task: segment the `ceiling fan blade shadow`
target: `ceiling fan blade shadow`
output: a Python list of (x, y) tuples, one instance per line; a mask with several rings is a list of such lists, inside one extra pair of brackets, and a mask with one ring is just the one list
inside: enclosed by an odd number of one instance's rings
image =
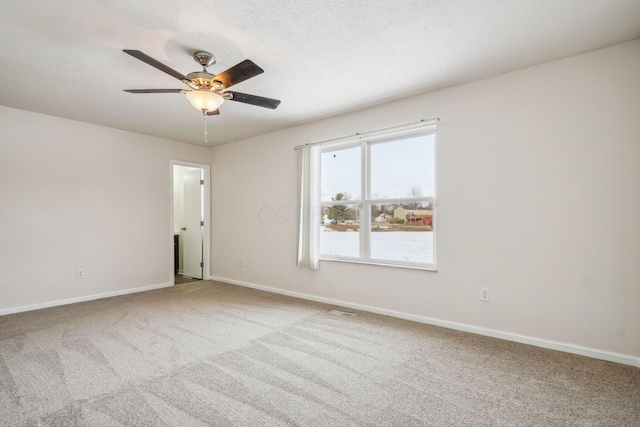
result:
[(122, 51), (126, 53), (135, 58), (148, 64), (159, 70), (164, 72), (181, 81), (186, 84), (192, 81), (184, 75), (162, 63), (147, 55), (140, 51), (136, 50), (126, 50), (126, 49)]
[(132, 93), (140, 94), (149, 93), (186, 93), (187, 91), (188, 90), (180, 89), (135, 89), (131, 90), (124, 90), (125, 92)]
[(230, 100), (257, 106), (272, 109), (276, 109), (282, 101), (274, 99), (259, 96), (241, 93), (237, 92), (229, 91), (225, 93), (229, 93), (232, 94), (232, 98)]
[(209, 111), (205, 114), (208, 116), (219, 115), (220, 113), (218, 108), (217, 110)]
[(254, 77), (264, 72), (264, 70), (251, 61), (247, 59), (217, 75), (214, 79), (220, 82), (227, 88), (253, 77)]

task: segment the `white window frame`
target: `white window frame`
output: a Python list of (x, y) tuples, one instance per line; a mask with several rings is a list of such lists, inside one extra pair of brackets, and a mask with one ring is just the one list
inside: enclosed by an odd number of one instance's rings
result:
[[(318, 200), (318, 204), (322, 212), (327, 206), (338, 205), (354, 206), (358, 209), (359, 227), (359, 257), (354, 257), (339, 255), (320, 254), (320, 260), (357, 263), (437, 271), (436, 264), (436, 246), (437, 196), (437, 138), (435, 126), (427, 130), (423, 128), (406, 131), (400, 135), (396, 133), (384, 134), (378, 134), (369, 138), (360, 138), (358, 142), (347, 142), (322, 145), (321, 154), (359, 146), (361, 150), (361, 195), (359, 200), (324, 201)], [(386, 199), (371, 199), (369, 192), (371, 185), (371, 177), (369, 171), (371, 160), (370, 147), (375, 144), (390, 143), (402, 140), (406, 136), (430, 136), (434, 136), (434, 162), (433, 166), (434, 178), (434, 195), (426, 197), (413, 197)], [(431, 202), (433, 219), (433, 263), (410, 262), (397, 260), (371, 258), (370, 242), (371, 236), (371, 205), (378, 204), (406, 203), (426, 203)], [(322, 158), (320, 154), (318, 171), (322, 170)]]

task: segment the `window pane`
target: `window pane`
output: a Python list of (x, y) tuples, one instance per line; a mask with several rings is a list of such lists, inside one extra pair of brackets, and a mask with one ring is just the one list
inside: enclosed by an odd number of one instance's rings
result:
[(354, 257), (359, 257), (359, 210), (356, 205), (333, 205), (327, 206), (323, 209), (323, 218), (320, 230), (320, 254), (327, 255)]
[(380, 204), (371, 206), (371, 219), (372, 217), (370, 240), (371, 258), (378, 259), (433, 264), (434, 258), (433, 231), (434, 227), (433, 218), (433, 209), (430, 203), (407, 203), (400, 204)]
[(418, 197), (430, 197), (435, 196), (435, 138), (432, 134), (406, 137), (400, 140), (371, 144), (370, 149), (371, 162), (370, 166), (371, 182), (370, 197), (374, 199)]
[(323, 152), (321, 156), (321, 201), (344, 200), (359, 200), (361, 195), (361, 174), (360, 170), (361, 162), (361, 148), (359, 146), (345, 149)]

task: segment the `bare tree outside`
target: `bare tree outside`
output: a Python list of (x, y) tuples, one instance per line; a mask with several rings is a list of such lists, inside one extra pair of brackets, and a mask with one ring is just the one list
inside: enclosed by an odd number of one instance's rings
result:
[[(410, 189), (407, 195), (410, 197), (415, 198), (424, 196), (423, 195), (423, 191), (421, 186), (419, 185), (415, 185), (410, 188)], [(414, 210), (418, 207), (418, 203), (414, 201), (413, 206)]]
[(411, 187), (407, 195), (410, 197), (422, 197), (423, 195), (423, 191), (421, 186), (419, 185), (415, 185)]

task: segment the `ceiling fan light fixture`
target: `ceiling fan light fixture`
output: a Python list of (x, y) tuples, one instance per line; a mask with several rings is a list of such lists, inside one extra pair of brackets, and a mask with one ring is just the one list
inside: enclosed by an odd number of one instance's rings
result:
[(224, 102), (224, 98), (217, 94), (212, 92), (199, 90), (195, 90), (186, 93), (187, 98), (193, 107), (199, 110), (204, 112), (209, 111), (214, 111), (218, 109)]

